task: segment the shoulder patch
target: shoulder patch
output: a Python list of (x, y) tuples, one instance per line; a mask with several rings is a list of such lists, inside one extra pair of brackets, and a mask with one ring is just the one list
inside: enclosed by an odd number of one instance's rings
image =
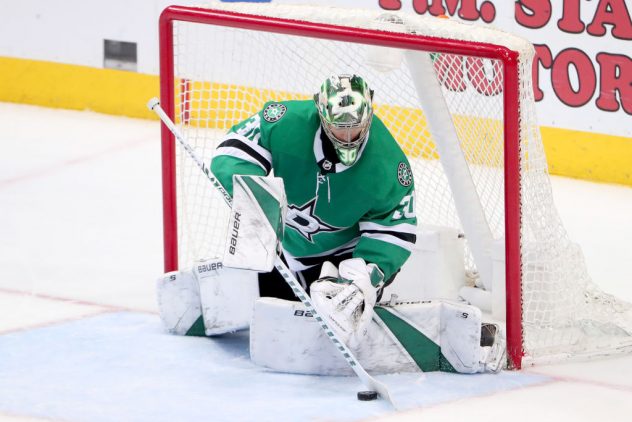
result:
[(263, 116), (265, 120), (272, 123), (277, 121), (281, 119), (288, 109), (285, 105), (277, 103), (272, 103), (265, 108), (263, 112)]
[(409, 166), (404, 162), (400, 162), (398, 166), (397, 175), (399, 183), (403, 186), (407, 187), (411, 185), (413, 181), (413, 175), (411, 170)]

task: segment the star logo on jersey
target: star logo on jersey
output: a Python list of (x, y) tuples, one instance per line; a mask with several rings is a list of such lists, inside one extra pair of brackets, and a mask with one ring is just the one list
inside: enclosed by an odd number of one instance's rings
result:
[(313, 198), (302, 206), (296, 206), (292, 204), (288, 204), (288, 210), (286, 218), (286, 225), (295, 230), (301, 235), (306, 238), (309, 242), (313, 243), (313, 236), (319, 233), (340, 231), (342, 228), (336, 227), (328, 224), (321, 220), (315, 213), (316, 202), (317, 198)]
[(287, 108), (284, 104), (274, 103), (269, 105), (265, 108), (263, 112), (263, 116), (265, 120), (272, 123), (277, 121), (282, 118), (287, 110)]

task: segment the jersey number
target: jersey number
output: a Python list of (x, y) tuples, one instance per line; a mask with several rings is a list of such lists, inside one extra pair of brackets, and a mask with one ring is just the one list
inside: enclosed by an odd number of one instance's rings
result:
[(258, 113), (245, 121), (242, 126), (237, 129), (235, 132), (251, 140), (256, 143), (258, 143), (261, 135), (260, 130), (260, 118)]
[(398, 209), (394, 211), (392, 219), (393, 221), (398, 220), (403, 218), (407, 219), (411, 219), (415, 217), (414, 204), (415, 202), (413, 194), (404, 196), (402, 200), (399, 205), (401, 206)]

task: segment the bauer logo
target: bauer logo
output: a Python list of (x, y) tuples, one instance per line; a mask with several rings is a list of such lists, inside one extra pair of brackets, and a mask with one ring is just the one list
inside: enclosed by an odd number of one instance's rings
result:
[(272, 123), (277, 121), (282, 118), (287, 110), (287, 108), (284, 104), (274, 103), (269, 105), (265, 108), (263, 112), (263, 116), (265, 120)]
[(221, 262), (209, 262), (211, 263), (206, 263), (198, 265), (197, 267), (198, 273), (202, 273), (212, 271), (216, 271), (222, 268), (223, 266)]
[(230, 234), (230, 240), (229, 253), (234, 256), (236, 252), (237, 240), (239, 232), (240, 222), (240, 213), (236, 212), (235, 211), (234, 219)]
[(413, 180), (413, 175), (411, 170), (409, 166), (404, 162), (400, 162), (398, 168), (397, 173), (398, 179), (401, 185), (407, 187), (411, 185)]

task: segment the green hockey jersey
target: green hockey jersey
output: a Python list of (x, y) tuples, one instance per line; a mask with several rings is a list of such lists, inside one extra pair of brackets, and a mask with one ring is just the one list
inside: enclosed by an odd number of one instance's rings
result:
[(416, 224), (413, 176), (407, 158), (382, 121), (374, 115), (368, 138), (359, 151), (359, 157), (354, 165), (347, 167), (339, 161), (332, 144), (321, 129), (319, 116), (313, 101), (268, 102), (260, 112), (233, 127), (220, 142), (211, 164), (211, 171), (232, 195), (232, 175), (237, 174), (266, 175), (271, 174), (284, 180), (288, 205), (285, 233), (282, 244), (288, 265), (293, 271), (301, 271), (320, 263), (330, 256), (352, 252), (353, 256), (378, 265), (387, 280), (399, 270), (409, 256), (416, 239)]

